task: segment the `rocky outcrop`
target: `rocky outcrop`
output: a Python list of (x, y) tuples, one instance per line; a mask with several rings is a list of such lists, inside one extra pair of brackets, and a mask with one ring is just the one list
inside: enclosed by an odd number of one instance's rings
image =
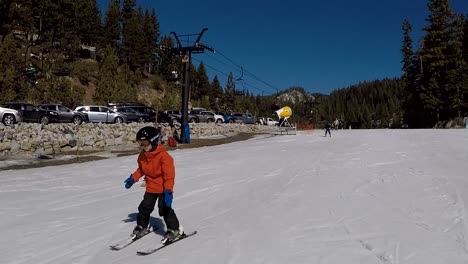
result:
[[(22, 123), (11, 126), (4, 126), (0, 124), (0, 156), (6, 156), (19, 154), (46, 155), (74, 151), (90, 151), (119, 149), (120, 150), (138, 148), (135, 138), (137, 131), (142, 127), (155, 124), (149, 123), (109, 124), (84, 124), (80, 125), (68, 124), (51, 124), (45, 125), (30, 123)], [(196, 124), (190, 124), (190, 134), (191, 138), (198, 138), (209, 137), (219, 135), (228, 135), (239, 132), (256, 133), (268, 133), (272, 127), (257, 125), (229, 124), (213, 124), (198, 123)], [(170, 126), (162, 124), (163, 132), (167, 135), (171, 134)]]

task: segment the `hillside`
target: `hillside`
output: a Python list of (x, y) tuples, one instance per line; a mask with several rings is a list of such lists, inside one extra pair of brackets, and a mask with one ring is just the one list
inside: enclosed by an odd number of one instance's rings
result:
[(311, 94), (305, 91), (304, 88), (296, 87), (292, 87), (288, 89), (279, 93), (277, 97), (280, 101), (289, 103), (294, 104), (300, 104), (304, 103), (313, 102), (315, 101), (315, 97)]

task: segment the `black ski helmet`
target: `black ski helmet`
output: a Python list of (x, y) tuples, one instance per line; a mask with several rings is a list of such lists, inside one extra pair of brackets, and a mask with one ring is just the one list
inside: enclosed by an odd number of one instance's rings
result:
[(155, 146), (159, 143), (160, 133), (159, 129), (155, 128), (156, 127), (146, 126), (148, 127), (144, 127), (139, 130), (136, 135), (136, 140), (149, 140), (152, 145)]

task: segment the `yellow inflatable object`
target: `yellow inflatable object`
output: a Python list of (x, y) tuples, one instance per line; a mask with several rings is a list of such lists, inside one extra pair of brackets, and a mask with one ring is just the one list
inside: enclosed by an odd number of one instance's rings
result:
[(281, 118), (286, 118), (286, 119), (290, 117), (292, 115), (292, 111), (290, 107), (288, 106), (286, 106), (276, 111), (278, 116)]

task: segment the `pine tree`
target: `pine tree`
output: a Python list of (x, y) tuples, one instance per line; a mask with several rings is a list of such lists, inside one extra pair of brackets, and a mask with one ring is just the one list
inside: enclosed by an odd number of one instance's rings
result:
[(81, 102), (83, 98), (85, 93), (85, 89), (81, 86), (75, 85), (69, 79), (60, 77), (55, 77), (53, 76), (45, 81), (41, 81), (38, 85), (40, 90), (44, 92), (37, 96), (40, 98), (36, 98), (36, 101), (41, 102), (49, 102), (60, 103), (67, 106), (72, 107), (77, 106)]
[(468, 18), (466, 15), (464, 18), (463, 43), (463, 56), (466, 64), (467, 62), (468, 64)]
[(419, 66), (417, 57), (413, 49), (413, 41), (411, 37), (412, 27), (409, 21), (405, 19), (402, 26), (404, 38), (401, 50), (403, 59), (402, 60), (402, 72), (403, 70), (402, 80), (404, 84), (404, 97), (402, 100), (402, 104), (404, 111), (404, 118), (410, 127), (420, 127), (424, 125), (421, 123), (424, 111), (420, 99), (417, 83)]
[(152, 73), (155, 62), (156, 57), (155, 56), (158, 50), (158, 41), (160, 34), (159, 23), (154, 9), (153, 8), (150, 15), (147, 9), (145, 12), (143, 26), (143, 30), (145, 34), (145, 45), (144, 43), (146, 55), (145, 57), (146, 61), (146, 70), (148, 73)]
[(145, 65), (149, 59), (150, 54), (151, 50), (148, 49), (148, 45), (146, 43), (147, 40), (143, 26), (145, 20), (143, 11), (140, 5), (137, 10), (131, 19), (131, 23), (128, 25), (126, 38), (130, 37), (132, 41), (131, 40), (129, 44), (124, 38), (125, 47), (130, 47), (129, 53), (129, 58), (127, 58), (130, 67), (134, 72), (137, 68), (141, 71), (145, 69)]
[(448, 65), (447, 69), (446, 78), (445, 91), (447, 91), (447, 100), (445, 101), (449, 117), (450, 118), (457, 117), (461, 117), (461, 112), (465, 105), (463, 101), (463, 95), (466, 91), (464, 85), (467, 75), (465, 71), (467, 67), (466, 63), (463, 57), (463, 35), (465, 19), (463, 15), (454, 15), (453, 22), (450, 27), (450, 41), (447, 52)]
[(103, 104), (114, 101), (125, 100), (130, 100), (129, 96), (134, 92), (131, 87), (131, 86), (127, 84), (128, 78), (128, 73), (119, 71), (119, 60), (111, 46), (107, 46), (104, 51), (104, 56), (99, 66), (99, 76), (97, 84), (96, 91), (94, 95), (94, 100), (98, 103)]
[(404, 35), (404, 39), (403, 44), (401, 50), (403, 58), (402, 61), (403, 64), (402, 69), (403, 73), (402, 78), (404, 81), (409, 94), (412, 94), (415, 89), (414, 80), (414, 69), (415, 55), (413, 51), (413, 42), (411, 36), (412, 27), (409, 21), (405, 19), (402, 26)]
[(150, 18), (151, 18), (150, 20), (152, 24), (152, 36), (149, 36), (151, 41), (154, 41), (154, 43), (152, 44), (156, 45), (159, 43), (157, 42), (160, 37), (160, 27), (159, 22), (155, 9), (153, 8), (151, 12)]
[(122, 33), (122, 43), (119, 57), (122, 61), (124, 63), (128, 64), (132, 70), (136, 70), (139, 66), (140, 56), (139, 52), (140, 52), (144, 45), (144, 33), (142, 29), (142, 22), (143, 16), (142, 12), (138, 13), (134, 10), (135, 6), (135, 0), (123, 0), (123, 4), (121, 13)]
[(73, 60), (79, 50), (79, 38), (77, 42), (78, 31), (74, 23), (76, 20), (74, 2), (70, 0), (55, 1), (49, 0), (36, 1), (24, 0), (17, 0), (14, 7), (8, 16), (11, 20), (11, 24), (10, 29), (15, 29), (17, 33), (17, 38), (24, 50), (25, 58), (25, 64), (31, 63), (31, 53), (38, 54), (56, 53), (66, 57), (67, 60)]
[(2, 95), (0, 98), (0, 102), (11, 101), (24, 98), (24, 93), (22, 96), (21, 92), (25, 90), (26, 84), (23, 78), (20, 73), (23, 69), (23, 64), (21, 54), (21, 50), (17, 48), (18, 44), (13, 35), (14, 34), (8, 34), (2, 42), (0, 42), (0, 54), (3, 54), (0, 57), (0, 94)]
[(163, 79), (170, 81), (176, 81), (172, 79), (172, 73), (173, 71), (177, 72), (178, 76), (178, 80), (177, 81), (182, 82), (183, 67), (181, 58), (182, 54), (173, 54), (174, 43), (171, 37), (167, 36), (162, 38), (160, 48), (157, 53), (158, 54), (157, 71), (159, 75), (163, 77)]
[(57, 21), (57, 5), (48, 0), (34, 2), (27, 0), (17, 0), (15, 3), (15, 8), (10, 9), (9, 19), (10, 17), (10, 30), (14, 29), (17, 30), (17, 39), (21, 46), (25, 55), (23, 67), (24, 67), (31, 62), (30, 56), (33, 48), (40, 47), (40, 53), (47, 53), (53, 50), (53, 31), (59, 31), (55, 29)]
[(46, 52), (53, 52), (64, 56), (65, 61), (69, 62), (74, 60), (79, 56), (80, 46), (79, 31), (76, 23), (77, 19), (76, 16), (77, 12), (74, 0), (51, 1), (53, 0), (44, 0), (38, 2), (37, 7), (33, 2), (33, 16), (36, 12), (39, 16), (39, 22), (37, 28), (38, 32), (41, 32), (42, 38), (38, 41), (34, 41), (34, 45), (38, 45)]
[(449, 0), (431, 0), (428, 5), (430, 13), (428, 19), (429, 25), (423, 29), (428, 33), (424, 37), (424, 42), (423, 47), (420, 52), (423, 72), (421, 83), (421, 91), (420, 95), (425, 108), (432, 112), (432, 122), (448, 118), (450, 110), (449, 104), (451, 91), (452, 87), (449, 86), (446, 76), (451, 67), (449, 60), (448, 54), (451, 50), (450, 44), (452, 40), (451, 29), (453, 22), (453, 13), (449, 6)]
[(137, 80), (142, 78), (141, 76), (137, 77), (135, 73), (129, 69), (129, 67), (125, 65), (122, 65), (121, 69), (114, 77), (116, 81), (115, 91), (113, 95), (109, 99), (112, 101), (135, 101), (137, 98), (137, 89), (136, 91)]
[(94, 45), (98, 44), (101, 40), (102, 31), (103, 31), (101, 23), (101, 14), (96, 0), (83, 0), (75, 2), (75, 13), (76, 21), (75, 21), (79, 36), (80, 42), (89, 45)]
[(11, 20), (11, 8), (12, 10), (14, 0), (4, 0), (0, 1), (0, 42), (4, 40), (2, 39), (10, 32)]
[(209, 79), (207, 75), (205, 66), (204, 66), (203, 62), (201, 62), (198, 67), (196, 74), (196, 76), (191, 77), (194, 83), (194, 88), (191, 92), (191, 99), (194, 100), (198, 100), (209, 94), (210, 88), (211, 90)]
[(228, 78), (227, 83), (225, 88), (224, 99), (225, 111), (229, 112), (230, 111), (234, 111), (235, 105), (235, 86), (233, 74), (234, 73), (230, 72)]
[(144, 71), (150, 73), (151, 73), (152, 67), (152, 55), (156, 50), (156, 44), (157, 39), (156, 39), (154, 30), (150, 15), (147, 9), (146, 8), (143, 18), (143, 31), (145, 35), (145, 39), (143, 44), (144, 56)]
[(464, 73), (464, 77), (463, 90), (461, 94), (462, 101), (464, 106), (462, 110), (464, 114), (468, 114), (468, 62), (468, 17), (464, 16), (463, 45), (462, 50), (463, 48), (463, 57), (465, 66)]
[(197, 70), (193, 64), (191, 63), (189, 63), (189, 106), (190, 109), (190, 104), (193, 106), (198, 106), (199, 102), (198, 99), (200, 98), (194, 99), (193, 100), (193, 95), (192, 93), (194, 90), (197, 83), (198, 74)]
[(121, 13), (121, 17), (122, 23), (123, 28), (125, 28), (126, 21), (129, 21), (134, 15), (134, 9), (136, 5), (136, 0), (123, 0), (122, 8)]
[[(365, 82), (332, 92), (329, 96), (317, 96), (312, 108), (315, 116), (314, 122), (317, 122), (319, 118), (323, 121), (332, 121), (338, 118), (347, 120), (346, 122), (356, 128), (360, 127), (364, 128), (377, 127), (389, 127), (393, 116), (400, 116), (400, 99), (404, 88), (403, 81), (398, 79), (386, 79), (381, 81)], [(299, 111), (301, 108), (296, 106)]]
[(118, 51), (120, 46), (121, 40), (121, 32), (122, 30), (120, 20), (120, 0), (111, 0), (108, 7), (105, 15), (104, 32), (104, 42), (111, 46), (115, 51)]
[(220, 111), (221, 109), (220, 104), (223, 97), (223, 91), (222, 86), (221, 86), (217, 75), (215, 76), (214, 76), (213, 80), (210, 86), (211, 88), (211, 93), (209, 94), (210, 104), (210, 109), (212, 109), (216, 111)]

